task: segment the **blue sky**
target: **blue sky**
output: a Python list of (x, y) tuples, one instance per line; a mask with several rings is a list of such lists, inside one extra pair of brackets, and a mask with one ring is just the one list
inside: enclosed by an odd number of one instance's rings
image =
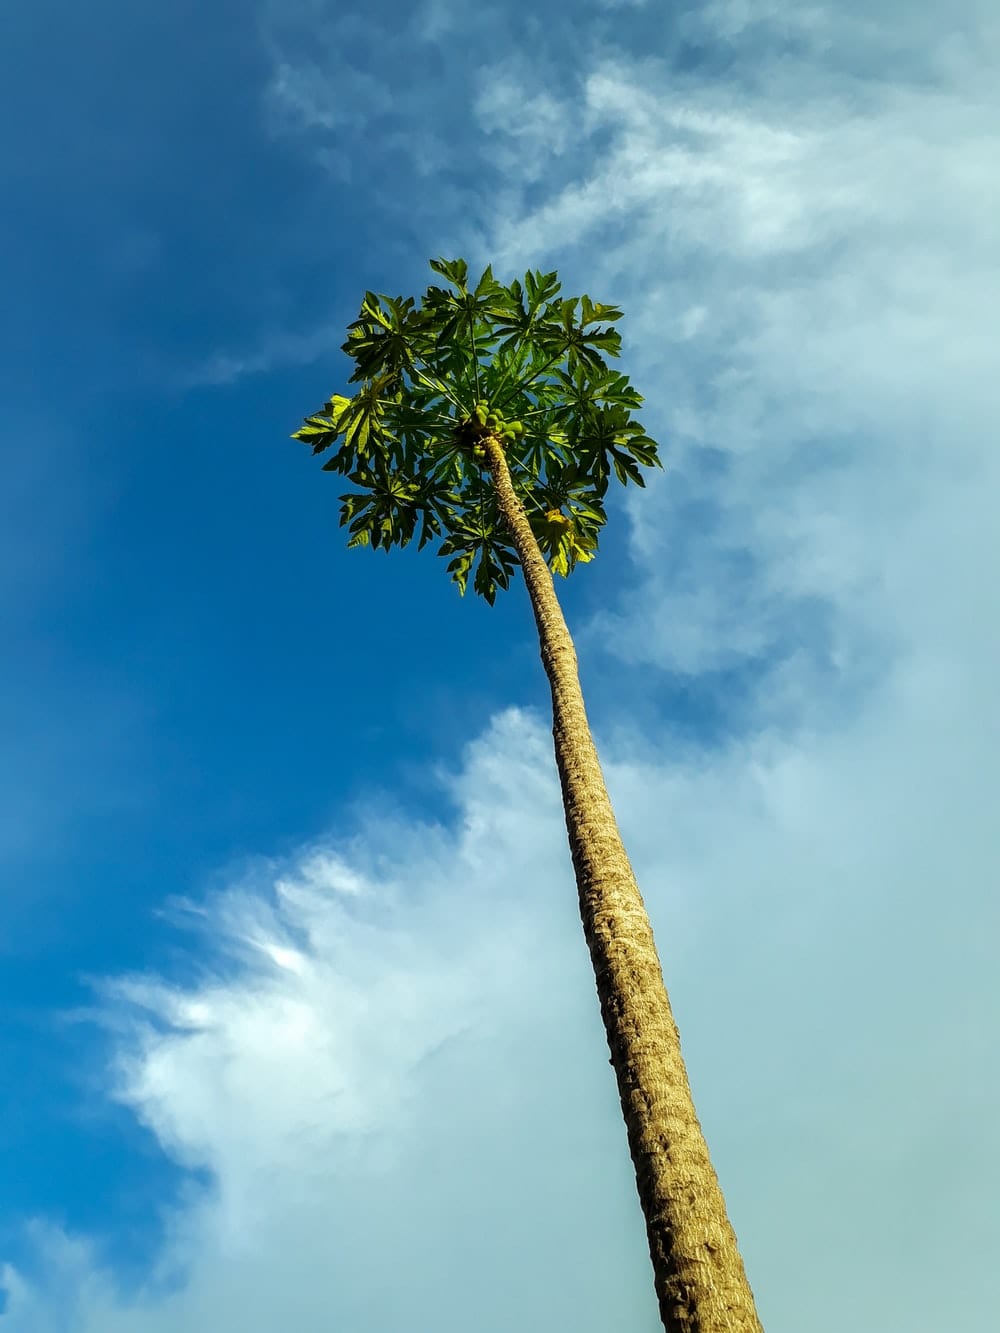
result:
[(624, 357), (667, 465), (645, 491), (619, 495), (597, 559), (560, 586), (608, 779), (656, 931), (699, 1106), (768, 1333), (840, 1331), (845, 1273), (857, 1333), (985, 1329), (997, 1305), (997, 1219), (987, 1185), (1000, 1169), (995, 802), (1000, 767), (996, 349), (1000, 30), (988, 4), (790, 6), (778, 0), (510, 5), (290, 2), (72, 6), (47, 0), (7, 15), (0, 64), (0, 146), (4, 165), (0, 543), (0, 1019), (1, 1333), (451, 1329), (658, 1327), (643, 1233), (579, 921), (551, 759), (545, 688), (525, 594), (460, 600), (433, 553), (345, 551), (332, 480), (287, 436), (347, 375), (339, 345), (363, 291), (420, 292), (431, 256), (460, 254), (503, 275), (558, 267), (567, 289), (623, 305)]

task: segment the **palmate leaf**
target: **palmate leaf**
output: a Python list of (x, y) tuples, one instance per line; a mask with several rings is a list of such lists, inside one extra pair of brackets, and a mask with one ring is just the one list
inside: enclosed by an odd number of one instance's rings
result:
[(543, 304), (553, 301), (555, 297), (562, 288), (556, 271), (546, 274), (537, 271), (525, 273), (524, 287), (527, 297), (528, 310), (532, 313), (540, 309)]
[(495, 601), (497, 587), (507, 589), (510, 585), (511, 578), (519, 562), (514, 552), (500, 545), (484, 544), (479, 548), (479, 558), (474, 581), (474, 589), (492, 606)]
[(545, 510), (537, 509), (528, 516), (536, 539), (554, 574), (567, 577), (578, 563), (585, 563), (594, 558), (598, 543), (597, 524), (578, 517), (576, 513), (567, 516), (560, 509), (553, 507)]
[(593, 559), (596, 552), (596, 540), (571, 529), (565, 532), (551, 548), (550, 561), (552, 572), (567, 578), (578, 563), (586, 563)]
[(350, 407), (351, 399), (340, 395), (334, 395), (327, 402), (322, 413), (307, 417), (303, 426), (291, 437), (303, 441), (311, 445), (313, 454), (321, 452), (330, 447), (339, 436), (345, 411)]
[(475, 564), (474, 590), (493, 605), (498, 587), (507, 588), (513, 573), (519, 562), (515, 551), (495, 534), (474, 526), (462, 526), (447, 536), (437, 553), (442, 556), (452, 556), (447, 568), (462, 595), (466, 592), (469, 574)]
[(468, 267), (466, 261), (462, 259), (447, 261), (443, 259), (429, 261), (430, 267), (444, 277), (461, 291), (465, 292), (468, 273)]
[(474, 590), (492, 604), (499, 588), (507, 588), (519, 561), (498, 509), (480, 440), (492, 429), (503, 446), (515, 490), (552, 572), (565, 576), (595, 556), (606, 515), (604, 499), (611, 478), (643, 485), (642, 469), (661, 465), (657, 448), (634, 415), (643, 402), (625, 375), (608, 367), (608, 359), (620, 355), (621, 339), (612, 324), (623, 316), (620, 308), (595, 302), (588, 296), (562, 298), (558, 274), (534, 270), (505, 286), (488, 266), (473, 284), (465, 260), (436, 259), (430, 266), (446, 285), (429, 285), (419, 301), (367, 292), (342, 348), (355, 365), (348, 383), (359, 385), (353, 396), (335, 395), (293, 435), (317, 454), (340, 442), (322, 468), (346, 476), (358, 489), (341, 496), (341, 524), (348, 527), (348, 545), (386, 550), (418, 538), (418, 550), (437, 537), (452, 580), (464, 593), (471, 577)]
[(604, 320), (613, 321), (623, 317), (623, 312), (616, 307), (592, 302), (589, 296), (584, 295), (581, 299), (582, 317), (581, 322), (583, 326)]
[[(457, 556), (448, 563), (447, 570), (451, 575), (459, 590), (460, 594), (464, 596), (466, 589), (468, 577), (476, 553), (474, 548), (463, 548)], [(443, 546), (438, 554), (446, 554)]]

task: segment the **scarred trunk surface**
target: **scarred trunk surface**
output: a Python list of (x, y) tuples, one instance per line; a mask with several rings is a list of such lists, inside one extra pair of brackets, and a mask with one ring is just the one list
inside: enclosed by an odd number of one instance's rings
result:
[(499, 504), (522, 564), (538, 630), (543, 664), (551, 686), (555, 750), (584, 931), (589, 949), (645, 1220), (661, 1318), (667, 1333), (763, 1333), (735, 1237), (695, 1109), (648, 916), (618, 829), (586, 715), (574, 647), (548, 569), (514, 490), (500, 440), (491, 434), (484, 442)]

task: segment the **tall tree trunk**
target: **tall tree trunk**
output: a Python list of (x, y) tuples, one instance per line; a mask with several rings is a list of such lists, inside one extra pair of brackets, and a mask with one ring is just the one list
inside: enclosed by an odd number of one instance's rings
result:
[(599, 1000), (614, 1068), (646, 1227), (661, 1318), (667, 1333), (763, 1333), (744, 1266), (696, 1112), (648, 916), (621, 839), (585, 711), (574, 645), (557, 599), (552, 578), (513, 486), (500, 440), (492, 434), (483, 440), (500, 508), (521, 561), (538, 630), (542, 661), (551, 686), (555, 751), (584, 932), (593, 963)]

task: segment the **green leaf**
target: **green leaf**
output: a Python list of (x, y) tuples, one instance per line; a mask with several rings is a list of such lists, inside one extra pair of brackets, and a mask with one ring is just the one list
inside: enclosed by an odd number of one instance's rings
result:
[(333, 455), (332, 459), (328, 459), (323, 465), (323, 472), (346, 472), (351, 465), (352, 454), (351, 449), (345, 448), (341, 448)]
[(475, 289), (475, 294), (476, 299), (491, 295), (503, 290), (493, 277), (492, 265), (488, 265), (484, 271)]
[(430, 261), (430, 268), (439, 273), (461, 291), (465, 292), (468, 273), (467, 263), (461, 259), (449, 261), (439, 259)]
[(645, 482), (635, 462), (625, 453), (615, 450), (612, 455), (615, 472), (619, 480), (624, 484), (630, 479), (641, 487), (645, 488)]
[(603, 320), (613, 321), (623, 317), (623, 312), (615, 306), (592, 302), (588, 295), (584, 295), (581, 299), (581, 305), (582, 325), (585, 326), (591, 323)]
[(465, 550), (448, 564), (447, 569), (452, 575), (453, 581), (457, 584), (460, 594), (464, 596), (466, 589), (469, 574), (475, 553), (471, 550)]

